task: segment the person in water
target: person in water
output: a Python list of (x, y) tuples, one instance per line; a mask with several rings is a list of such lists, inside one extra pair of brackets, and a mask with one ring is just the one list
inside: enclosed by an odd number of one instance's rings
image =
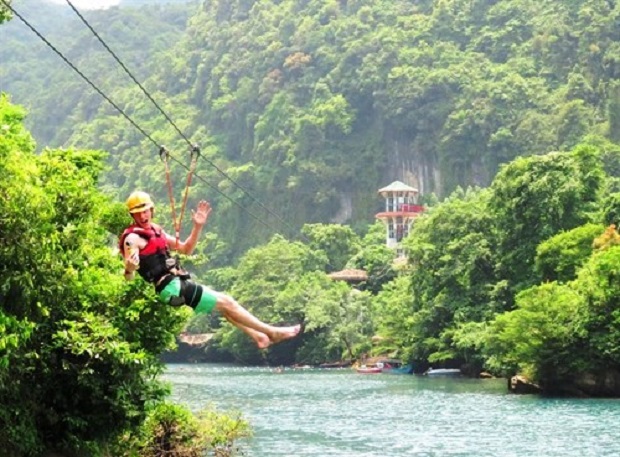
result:
[(259, 348), (264, 349), (271, 345), (296, 336), (300, 333), (300, 325), (284, 327), (278, 327), (262, 322), (228, 295), (210, 289), (191, 280), (189, 275), (170, 254), (171, 249), (183, 254), (191, 254), (195, 247), (202, 229), (206, 222), (211, 211), (209, 203), (203, 200), (199, 202), (196, 211), (192, 210), (193, 229), (187, 239), (182, 242), (163, 231), (161, 227), (152, 222), (154, 214), (154, 204), (149, 194), (141, 191), (134, 191), (125, 202), (134, 223), (124, 230), (119, 239), (119, 248), (124, 260), (125, 277), (128, 281), (134, 279), (136, 270), (143, 279), (155, 286), (156, 293), (162, 302), (174, 306), (188, 305), (198, 313), (210, 313), (216, 310), (227, 320), (250, 336)]

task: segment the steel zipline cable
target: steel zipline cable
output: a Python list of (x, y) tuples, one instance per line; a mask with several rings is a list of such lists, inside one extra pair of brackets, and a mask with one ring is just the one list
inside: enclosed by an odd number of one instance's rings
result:
[[(195, 146), (157, 102), (131, 72), (116, 54), (100, 36), (86, 19), (73, 4), (71, 0), (66, 0), (67, 3), (88, 29), (90, 30), (100, 43), (110, 54), (131, 79), (141, 90), (187, 144), (192, 150)], [(265, 205), (255, 197), (242, 185), (237, 182), (227, 173), (219, 167), (211, 160), (201, 154), (199, 157), (203, 159), (219, 173), (252, 200), (256, 203), (269, 214), (277, 219), (280, 223), (288, 228), (293, 234), (297, 231), (284, 219)]]
[[(0, 0), (1, 3), (17, 17), (40, 39), (51, 49), (72, 69), (100, 95), (109, 103), (144, 136), (157, 147), (158, 151), (164, 147), (159, 144), (142, 128), (121, 108), (109, 97), (100, 89), (69, 60), (32, 25), (18, 12), (12, 6), (7, 0)], [(237, 201), (227, 195), (221, 191), (215, 186), (194, 172), (192, 172), (194, 176), (223, 197), (239, 207), (257, 221), (275, 233), (279, 232), (275, 228), (251, 212)], [(192, 171), (185, 164), (168, 152), (168, 157), (188, 171)], [(190, 144), (193, 148), (196, 146)]]

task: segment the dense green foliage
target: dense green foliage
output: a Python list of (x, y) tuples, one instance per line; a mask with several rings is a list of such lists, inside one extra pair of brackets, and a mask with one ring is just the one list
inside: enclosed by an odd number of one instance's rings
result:
[(591, 147), (583, 146), (575, 149), (571, 154), (554, 154), (526, 159), (521, 158), (516, 160), (499, 172), (491, 186), (493, 197), (490, 203), (490, 208), (500, 228), (498, 250), (502, 259), (501, 274), (506, 279), (510, 279), (510, 286), (518, 291), (534, 282), (532, 263), (538, 244), (560, 231), (574, 228), (588, 221), (595, 209), (603, 186), (603, 171), (599, 152)]
[(577, 271), (590, 256), (592, 252), (592, 248), (593, 240), (599, 236), (604, 230), (603, 225), (595, 224), (586, 224), (569, 231), (560, 233), (539, 244), (537, 248), (536, 263), (536, 269), (539, 275), (540, 280), (544, 282), (551, 281), (567, 282), (574, 279)]
[(11, 18), (12, 14), (9, 10), (10, 9), (6, 8), (4, 4), (1, 4), (0, 7), (0, 23), (1, 23)]
[[(587, 132), (616, 135), (620, 52), (615, 35), (620, 6), (610, 1), (447, 0), (333, 1), (210, 0), (197, 4), (112, 9), (87, 14), (98, 31), (190, 139), (202, 146), (206, 157), (257, 198), (286, 218), (295, 231), (305, 223), (339, 221), (360, 229), (369, 222), (376, 208), (375, 190), (396, 178), (406, 178), (425, 192), (447, 196), (458, 186), (489, 185), (500, 165), (520, 156), (572, 149)], [(76, 76), (40, 44), (28, 46), (35, 36), (11, 23), (13, 33), (2, 56), (6, 89), (31, 110), (33, 131), (43, 144), (65, 144), (109, 150), (109, 165), (120, 172), (103, 175), (106, 189), (122, 199), (136, 186), (154, 193), (157, 201), (166, 202), (161, 165), (157, 163), (157, 149)], [(166, 144), (184, 162), (188, 146), (118, 67), (74, 19), (51, 8), (46, 16), (73, 25), (71, 38), (53, 22), (35, 21), (100, 86), (158, 142)], [(220, 266), (286, 228), (207, 162), (202, 160), (192, 199), (207, 196), (217, 209), (212, 225), (222, 241), (222, 255), (210, 259)], [(241, 207), (263, 215), (271, 227), (256, 224)], [(241, 208), (212, 190), (213, 186), (240, 204)], [(22, 8), (33, 8), (37, 0), (27, 0)], [(184, 170), (178, 166), (175, 172), (179, 183)]]
[[(321, 237), (327, 250), (317, 248), (313, 240), (308, 239), (315, 249), (298, 242), (289, 242), (278, 235), (265, 245), (249, 250), (240, 260), (230, 284), (230, 293), (240, 302), (262, 320), (275, 323), (302, 323), (304, 327), (303, 337), (280, 344), (260, 353), (249, 340), (228, 324), (224, 326), (217, 333), (216, 344), (229, 352), (239, 361), (257, 363), (265, 360), (273, 364), (310, 363), (320, 363), (327, 360), (354, 359), (360, 352), (360, 346), (369, 349), (368, 343), (373, 333), (369, 294), (354, 290), (344, 283), (332, 281), (323, 271), (331, 269), (327, 261), (331, 248), (341, 246), (342, 234), (348, 235), (349, 231), (337, 226), (322, 226), (312, 225), (303, 230), (308, 233), (325, 235)], [(347, 249), (354, 249), (357, 244), (351, 244)]]
[[(519, 311), (503, 315), (515, 307), (515, 293), (518, 307), (536, 306), (536, 315), (532, 308), (522, 313), (530, 319), (545, 321), (544, 315), (562, 329), (561, 320), (554, 312), (564, 313), (571, 318), (575, 316), (569, 305), (574, 302), (556, 292), (562, 288), (535, 287), (542, 280), (570, 281), (593, 254), (593, 240), (604, 231), (601, 224), (587, 224), (600, 214), (596, 209), (600, 204), (605, 181), (600, 150), (590, 145), (581, 145), (569, 153), (555, 153), (518, 159), (503, 167), (487, 190), (456, 193), (430, 211), (428, 215), (417, 222), (408, 242), (411, 271), (413, 305), (410, 330), (413, 357), (423, 362), (445, 362), (463, 364), (474, 371), (483, 367), (497, 369), (496, 359), (500, 346), (485, 349), (488, 338), (493, 340), (501, 327), (493, 326), (487, 339), (487, 324), (497, 316), (498, 322), (503, 322), (511, 315), (521, 315)], [(572, 348), (543, 348), (532, 340), (530, 346), (524, 343), (532, 336), (525, 332), (515, 339), (523, 327), (515, 327), (513, 332), (505, 337), (511, 348), (533, 351), (502, 360), (514, 368), (507, 360), (516, 360), (560, 375), (557, 364), (545, 365), (542, 358), (535, 362), (530, 355), (544, 349), (566, 365), (563, 370), (570, 370), (573, 366), (567, 358)], [(541, 329), (540, 338), (545, 341), (553, 336), (553, 329)], [(591, 364), (588, 368), (603, 367), (590, 358)], [(529, 373), (542, 378), (539, 371), (528, 369)], [(582, 372), (588, 364), (580, 366)]]
[(152, 406), (156, 406), (166, 395), (167, 389), (157, 379), (163, 368), (158, 355), (174, 345), (174, 336), (187, 316), (154, 300), (153, 292), (139, 283), (125, 284), (121, 274), (122, 266), (106, 226), (113, 226), (115, 233), (123, 227), (109, 220), (104, 224), (100, 218), (114, 213), (107, 199), (96, 187), (104, 156), (101, 151), (45, 150), (39, 155), (34, 155), (34, 142), (22, 124), (23, 110), (10, 104), (5, 96), (0, 96), (0, 192), (2, 202), (0, 208), (0, 437), (4, 456), (28, 456), (54, 450), (69, 455), (105, 455), (107, 446), (116, 446), (118, 455), (142, 455), (133, 452), (144, 445), (138, 440), (119, 440), (121, 436), (137, 436)]
[(489, 192), (480, 190), (456, 191), (450, 198), (430, 212), (428, 216), (417, 222), (409, 239), (409, 257), (412, 267), (411, 280), (413, 292), (413, 312), (411, 336), (414, 340), (413, 355), (416, 360), (427, 360), (432, 362), (455, 358), (454, 352), (450, 350), (451, 334), (454, 328), (464, 322), (477, 321), (494, 312), (496, 300), (494, 286), (496, 279), (495, 264), (496, 237), (492, 216), (488, 210)]
[(371, 226), (362, 240), (360, 248), (347, 263), (347, 267), (364, 270), (369, 275), (365, 285), (366, 289), (376, 294), (380, 291), (382, 287), (388, 283), (396, 277), (396, 267), (393, 263), (394, 251), (387, 247), (385, 241), (385, 234), (386, 228), (382, 222), (377, 221)]
[[(566, 387), (582, 375), (605, 376), (606, 371), (617, 369), (615, 290), (617, 278), (612, 272), (620, 237), (612, 226), (605, 231), (604, 224), (612, 214), (601, 207), (615, 178), (605, 173), (605, 164), (613, 162), (606, 141), (593, 137), (569, 151), (517, 159), (503, 166), (489, 188), (459, 189), (418, 219), (406, 241), (408, 265), (400, 270), (384, 243), (385, 229), (377, 223), (361, 241), (350, 237), (348, 267), (365, 268), (370, 274), (363, 293), (329, 280), (319, 270), (330, 271), (327, 259), (346, 251), (342, 227), (313, 225), (305, 228), (309, 244), (291, 243), (279, 237), (243, 256), (238, 267), (225, 270), (232, 292), (265, 319), (304, 322), (305, 334), (285, 351), (294, 351), (293, 362), (316, 363), (334, 358), (359, 357), (365, 353), (397, 355), (414, 362), (418, 372), (430, 365), (456, 367), (477, 375), (483, 368), (502, 375), (524, 373), (550, 391)], [(286, 359), (270, 349), (266, 360), (276, 363)], [(248, 353), (242, 354), (236, 342), (237, 358), (248, 360)]]
[[(207, 196), (216, 207), (197, 257), (187, 260), (200, 277), (234, 297), (264, 321), (303, 324), (302, 336), (260, 352), (238, 331), (214, 317), (190, 324), (192, 329), (213, 328), (217, 349), (244, 363), (311, 363), (359, 357), (362, 353), (389, 353), (414, 361), (418, 371), (431, 364), (504, 374), (525, 373), (549, 391), (584, 374), (601, 375), (620, 368), (619, 237), (613, 227), (620, 213), (620, 148), (616, 143), (620, 126), (620, 49), (616, 38), (620, 6), (610, 1), (356, 0), (208, 0), (198, 5), (93, 12), (88, 16), (191, 140), (200, 144), (203, 153), (189, 204)], [(0, 98), (0, 406), (0, 437), (10, 455), (33, 455), (46, 448), (93, 455), (120, 437), (145, 452), (158, 437), (204, 446), (203, 426), (182, 409), (160, 403), (167, 391), (156, 379), (162, 368), (156, 357), (170, 345), (189, 314), (160, 306), (142, 282), (124, 284), (112, 245), (124, 222), (122, 205), (109, 203), (109, 196), (122, 200), (136, 186), (155, 195), (158, 216), (166, 226), (164, 173), (154, 146), (66, 69), (31, 62), (49, 62), (48, 49), (31, 47), (23, 29), (14, 29), (8, 48), (0, 49), (0, 77), (15, 97), (31, 108), (33, 130), (43, 144), (70, 145), (76, 149), (44, 149), (36, 156), (34, 141), (21, 124), (25, 112)], [(184, 159), (187, 145), (90, 39), (73, 42), (43, 21), (43, 30), (57, 36), (64, 50), (153, 137)], [(377, 206), (376, 190), (401, 172), (426, 192), (448, 197), (419, 218), (405, 243), (410, 262), (399, 269), (385, 245), (382, 225), (367, 227)], [(370, 279), (356, 289), (325, 274), (346, 266), (366, 269)], [(175, 164), (173, 174), (179, 184), (186, 170)], [(259, 206), (264, 201), (288, 222)], [(211, 165), (216, 165), (240, 185), (234, 185)], [(208, 250), (210, 271), (202, 267)], [(260, 214), (262, 225), (247, 213)]]
[(140, 448), (140, 455), (144, 457), (200, 457), (205, 455), (204, 449), (211, 449), (214, 456), (225, 457), (236, 454), (236, 450), (232, 444), (238, 438), (251, 436), (247, 423), (240, 418), (238, 413), (228, 416), (224, 416), (211, 409), (201, 412), (197, 417), (183, 407), (168, 403), (160, 403), (151, 413), (146, 421), (140, 439), (136, 447)]
[(534, 287), (523, 292), (517, 296), (517, 310), (498, 316), (492, 324), (487, 349), (491, 355), (490, 366), (499, 361), (499, 365), (510, 372), (517, 370), (540, 382), (547, 390), (553, 391), (586, 373), (596, 375), (617, 369), (620, 363), (618, 341), (620, 317), (617, 305), (618, 301), (619, 282), (616, 274), (620, 259), (620, 251), (617, 244), (600, 252), (593, 253), (575, 280), (565, 284), (553, 282)]

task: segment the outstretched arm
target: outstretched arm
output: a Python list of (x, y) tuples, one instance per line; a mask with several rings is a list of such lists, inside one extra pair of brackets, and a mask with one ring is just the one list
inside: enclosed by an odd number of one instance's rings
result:
[(192, 210), (192, 217), (193, 225), (191, 233), (186, 240), (177, 244), (177, 240), (173, 237), (167, 234), (167, 241), (170, 248), (187, 255), (192, 253), (198, 241), (199, 236), (203, 226), (204, 226), (212, 209), (209, 203), (204, 200), (200, 201), (196, 210)]

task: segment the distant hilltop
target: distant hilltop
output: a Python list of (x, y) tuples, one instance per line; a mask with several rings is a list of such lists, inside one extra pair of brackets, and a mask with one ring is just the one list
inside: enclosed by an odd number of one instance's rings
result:
[[(197, 2), (195, 0), (71, 0), (71, 2), (78, 10), (85, 9), (105, 9), (116, 6), (137, 6), (159, 4), (176, 4)], [(60, 6), (69, 6), (65, 0), (42, 0), (45, 2), (59, 5)]]

